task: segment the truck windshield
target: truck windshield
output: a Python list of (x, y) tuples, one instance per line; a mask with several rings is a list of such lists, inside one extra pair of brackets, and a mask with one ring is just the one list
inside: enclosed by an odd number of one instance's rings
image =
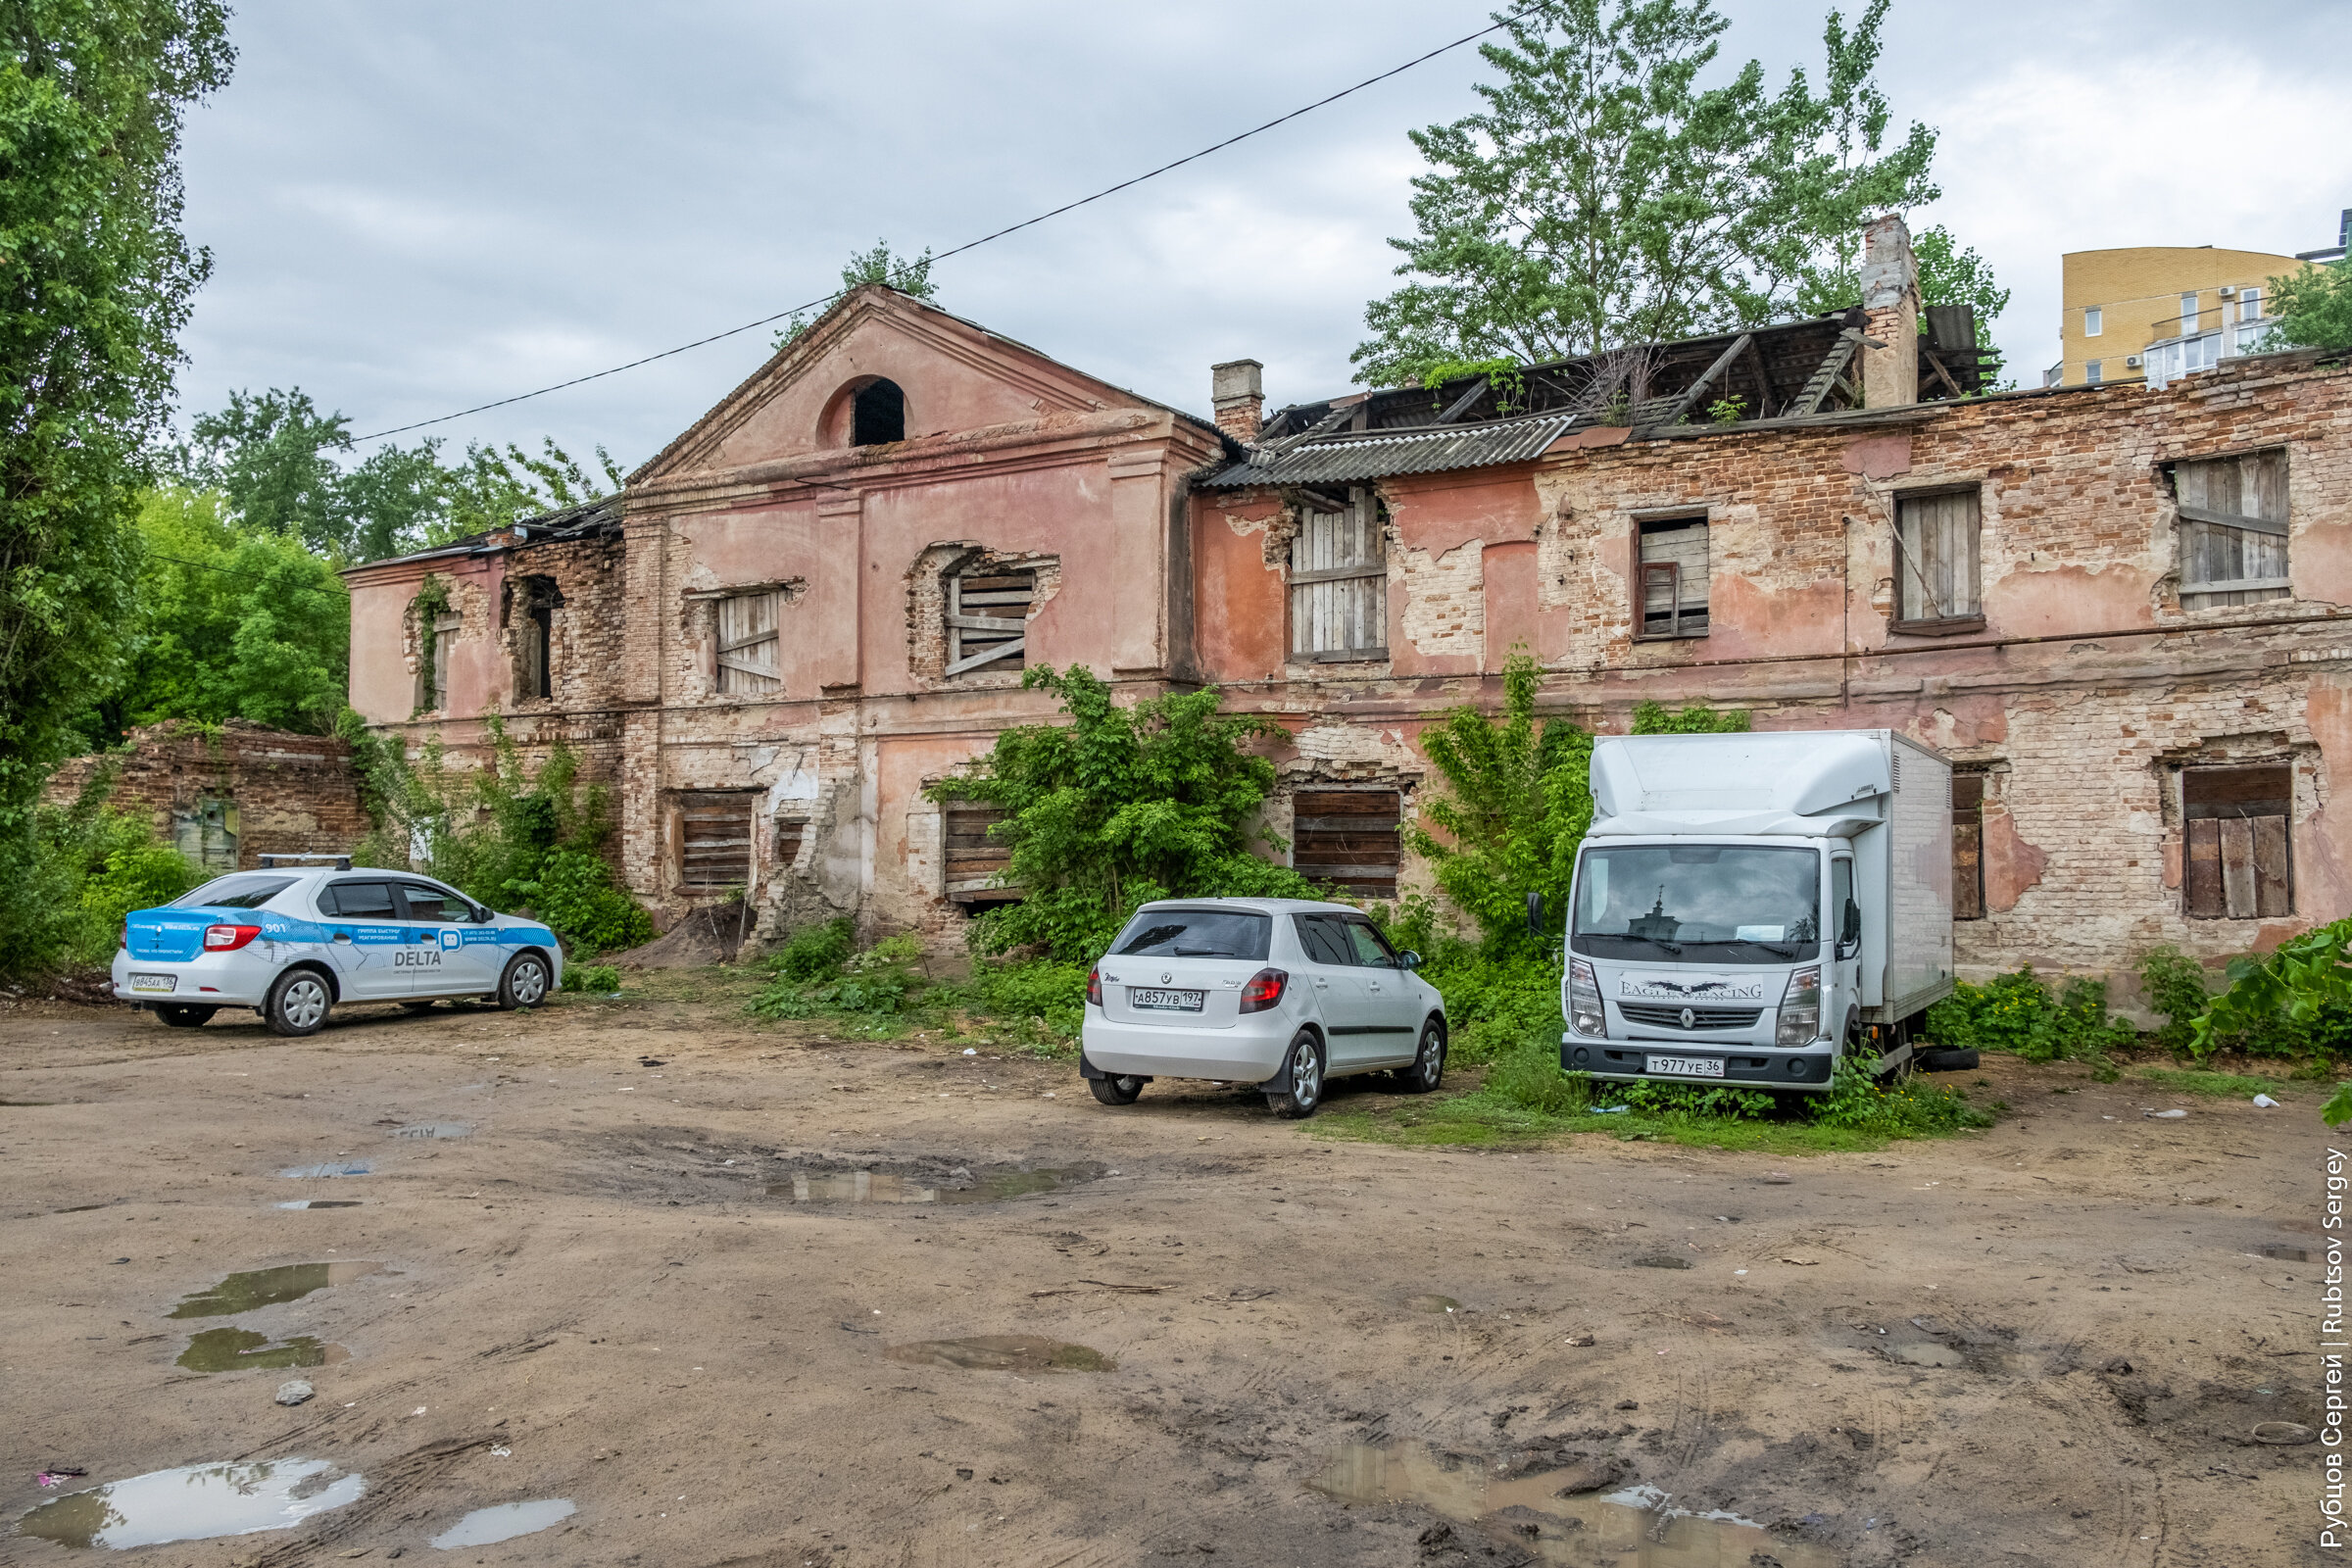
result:
[(1690, 844), (1587, 849), (1582, 859), (1575, 902), (1574, 944), (1578, 951), (1612, 956), (1643, 952), (1714, 961), (1762, 962), (1795, 957), (1819, 940), (1819, 857), (1810, 849)]

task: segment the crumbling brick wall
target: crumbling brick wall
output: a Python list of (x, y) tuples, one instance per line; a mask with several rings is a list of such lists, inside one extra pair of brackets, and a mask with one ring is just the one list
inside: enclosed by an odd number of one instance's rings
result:
[(252, 867), (263, 853), (345, 853), (374, 825), (365, 808), (349, 745), (336, 738), (273, 731), (233, 719), (217, 731), (172, 721), (134, 728), (122, 750), (72, 759), (53, 775), (43, 795), (49, 805), (72, 805), (97, 776), (112, 778), (108, 799), (117, 808), (147, 812), (160, 839), (172, 843), (178, 821), (210, 798), (231, 809), (237, 867)]

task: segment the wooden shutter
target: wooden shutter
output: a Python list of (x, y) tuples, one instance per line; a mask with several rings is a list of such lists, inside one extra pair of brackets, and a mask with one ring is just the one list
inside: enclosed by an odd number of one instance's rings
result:
[(2189, 917), (2239, 919), (2283, 916), (2292, 912), (2292, 868), (2289, 831), (2292, 792), (2290, 768), (2282, 764), (2250, 767), (2190, 769), (2181, 776), (2185, 836), (2183, 910)]
[(1955, 771), (1952, 780), (1952, 833), (1954, 919), (1981, 919), (1985, 915), (1982, 865), (1984, 774)]
[(462, 626), (462, 616), (452, 613), (444, 613), (435, 617), (432, 655), (431, 701), (425, 706), (436, 710), (447, 708), (450, 693), (449, 668), (451, 649)]
[(1399, 793), (1393, 790), (1300, 790), (1295, 795), (1292, 839), (1292, 866), (1312, 881), (1335, 883), (1361, 897), (1395, 900), (1401, 858)]
[(1708, 524), (1703, 518), (1641, 524), (1640, 542), (1640, 636), (1669, 637), (1705, 635), (1708, 626), (1707, 604), (1710, 570)]
[(682, 886), (689, 890), (713, 890), (751, 886), (753, 866), (753, 827), (757, 794), (750, 792), (679, 792), (674, 798), (679, 827), (678, 836)]
[(989, 831), (1007, 816), (1004, 808), (986, 803), (950, 801), (942, 807), (945, 843), (945, 893), (952, 902), (967, 906), (1017, 902), (1022, 895), (1018, 888), (990, 885), (995, 877), (1009, 867), (1009, 847)]
[(1385, 540), (1373, 492), (1361, 487), (1351, 490), (1348, 504), (1342, 512), (1309, 512), (1292, 542), (1289, 579), (1293, 655), (1300, 658), (1372, 659), (1386, 656), (1386, 578)]
[(952, 676), (986, 666), (994, 672), (1018, 670), (1025, 667), (1025, 631), (1035, 593), (1035, 571), (989, 570), (952, 575), (947, 579), (946, 622), (949, 654), (944, 674)]
[(2202, 609), (2288, 597), (2287, 482), (2286, 453), (2275, 451), (2174, 465), (2173, 477), (2180, 523), (2182, 608)]
[(1898, 621), (1915, 623), (1975, 619), (1980, 616), (1980, 496), (1973, 490), (1897, 499), (1896, 557), (1898, 587)]
[(781, 691), (778, 615), (781, 595), (769, 591), (732, 596), (718, 600), (717, 689), (720, 693), (750, 695)]

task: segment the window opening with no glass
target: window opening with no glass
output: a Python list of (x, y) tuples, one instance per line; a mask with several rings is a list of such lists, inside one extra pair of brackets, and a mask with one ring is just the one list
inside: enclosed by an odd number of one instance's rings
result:
[(754, 814), (758, 794), (739, 791), (680, 792), (674, 797), (682, 888), (692, 891), (749, 887), (752, 879)]
[(1336, 510), (1308, 510), (1292, 541), (1289, 573), (1292, 657), (1322, 662), (1369, 661), (1387, 658), (1386, 561), (1384, 530), (1379, 503), (1369, 487), (1351, 488), (1346, 505)]
[(1920, 632), (1970, 629), (1982, 623), (1980, 581), (1981, 502), (1978, 490), (1972, 489), (1898, 496), (1894, 544), (1898, 630)]
[(887, 379), (876, 379), (854, 395), (852, 416), (852, 445), (859, 446), (895, 443), (906, 439), (906, 404), (904, 391), (895, 383)]
[(2286, 764), (2256, 766), (2190, 768), (2180, 776), (2185, 837), (2183, 912), (2191, 917), (2239, 919), (2285, 915), (2292, 912), (2292, 868), (2289, 821), (2292, 795), (2291, 770)]
[(1638, 636), (1648, 638), (1695, 637), (1707, 635), (1710, 554), (1708, 522), (1704, 516), (1643, 520), (1639, 523)]
[(1983, 809), (1985, 776), (1983, 772), (1955, 771), (1952, 777), (1952, 854), (1954, 919), (1982, 919), (1984, 915), (1983, 868)]
[(2178, 462), (2170, 469), (2180, 524), (2180, 590), (2183, 609), (2217, 608), (2289, 596), (2287, 464), (2285, 451), (2273, 450), (2215, 459)]
[(232, 870), (238, 862), (239, 818), (235, 803), (210, 794), (199, 796), (190, 806), (174, 809), (172, 814), (173, 846), (184, 857), (209, 870)]
[(1336, 883), (1361, 898), (1395, 899), (1400, 860), (1400, 794), (1395, 790), (1299, 790), (1293, 798), (1292, 867), (1310, 881)]

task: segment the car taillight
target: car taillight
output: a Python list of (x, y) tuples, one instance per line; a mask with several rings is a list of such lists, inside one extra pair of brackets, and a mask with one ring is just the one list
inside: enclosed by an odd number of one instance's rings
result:
[(1257, 972), (1244, 987), (1239, 1007), (1241, 1013), (1250, 1013), (1274, 1009), (1281, 1004), (1287, 985), (1287, 971), (1268, 966)]
[(1103, 1004), (1100, 968), (1090, 970), (1086, 986), (1086, 1001), (1089, 1005), (1100, 1007)]
[(247, 945), (259, 936), (262, 928), (257, 925), (239, 925), (218, 924), (207, 927), (204, 937), (204, 949), (209, 952), (234, 951)]

